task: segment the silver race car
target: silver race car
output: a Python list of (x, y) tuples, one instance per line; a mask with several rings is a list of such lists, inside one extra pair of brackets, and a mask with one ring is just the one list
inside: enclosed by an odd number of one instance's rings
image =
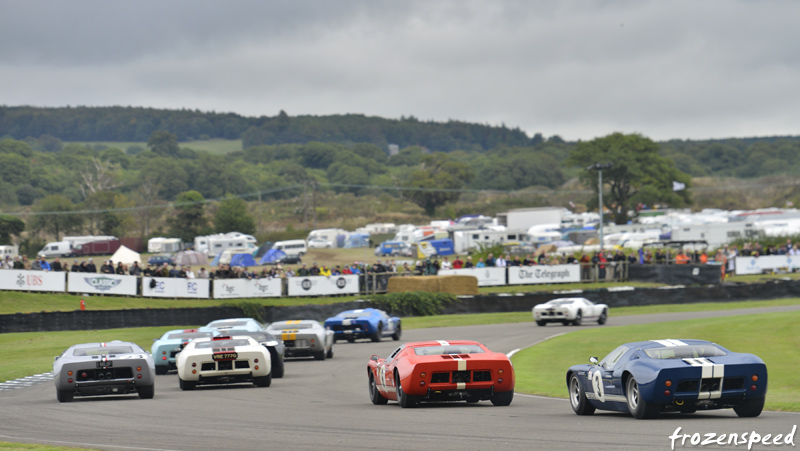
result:
[(322, 360), (333, 357), (333, 340), (334, 332), (326, 329), (318, 321), (312, 320), (292, 320), (271, 323), (265, 330), (273, 335), (282, 339), (285, 346), (285, 353), (286, 357), (307, 357), (312, 356), (318, 360)]
[(112, 395), (138, 393), (140, 398), (149, 399), (154, 397), (155, 368), (152, 356), (135, 343), (118, 341), (113, 342), (77, 344), (68, 348), (59, 356), (55, 357), (53, 368), (55, 385), (57, 390), (57, 399), (61, 402), (70, 402), (76, 396)]

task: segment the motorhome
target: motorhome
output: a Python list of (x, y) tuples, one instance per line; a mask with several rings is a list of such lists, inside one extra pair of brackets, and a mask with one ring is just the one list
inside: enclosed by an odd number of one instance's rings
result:
[[(65, 236), (61, 241), (48, 243), (36, 254), (47, 258), (60, 257), (67, 257), (79, 255), (89, 255), (85, 252), (79, 251), (83, 245), (91, 243), (96, 243), (116, 241), (119, 242), (118, 238), (111, 236)], [(120, 246), (117, 243), (117, 248)]]
[(226, 234), (216, 234), (212, 235), (195, 237), (194, 242), (194, 250), (205, 253), (210, 256), (215, 256), (230, 248), (248, 248), (251, 252), (257, 248), (257, 241), (253, 236), (236, 232), (231, 232)]
[(462, 254), (488, 246), (509, 242), (528, 243), (530, 238), (524, 230), (497, 230), (479, 229), (477, 230), (469, 230), (455, 231), (450, 233), (450, 238), (453, 242), (454, 252), (458, 254)]
[(16, 245), (0, 245), (0, 259), (4, 260), (7, 256), (12, 259), (19, 255), (19, 247)]
[(305, 240), (300, 239), (298, 240), (292, 240), (278, 241), (273, 245), (273, 249), (277, 249), (283, 251), (288, 256), (295, 256), (293, 255), (302, 256), (307, 253), (307, 245)]

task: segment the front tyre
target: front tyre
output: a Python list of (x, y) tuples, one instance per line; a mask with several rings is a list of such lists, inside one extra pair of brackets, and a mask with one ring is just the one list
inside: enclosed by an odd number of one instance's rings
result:
[(142, 399), (152, 399), (154, 396), (154, 385), (149, 385), (151, 386), (137, 386), (136, 389), (138, 396)]
[(537, 327), (538, 326), (544, 326), (546, 325), (546, 321), (540, 320), (536, 320)]
[(582, 323), (582, 311), (578, 310), (578, 311), (575, 318), (572, 322), (572, 325), (575, 326), (580, 326)]
[(605, 324), (607, 321), (607, 319), (608, 315), (607, 310), (604, 309), (600, 316), (598, 320), (598, 324), (601, 325)]
[(57, 400), (60, 402), (69, 402), (73, 401), (74, 397), (74, 391), (72, 390), (57, 390)]
[(660, 405), (649, 403), (642, 399), (638, 384), (633, 376), (630, 376), (627, 381), (626, 386), (626, 397), (629, 411), (634, 418), (639, 419), (648, 419), (657, 417), (660, 411)]
[(572, 373), (569, 383), (569, 395), (572, 408), (577, 415), (592, 415), (595, 411), (595, 407), (587, 400), (584, 389), (577, 375)]
[(382, 340), (383, 328), (383, 324), (379, 323), (375, 333), (371, 336), (371, 340), (374, 342), (379, 342)]
[(750, 398), (746, 399), (739, 405), (732, 408), (739, 417), (756, 417), (760, 415), (763, 409), (765, 401), (764, 397), (760, 398)]
[(277, 378), (282, 378), (284, 374), (284, 359), (276, 351), (270, 350), (271, 360), (271, 371), (272, 377)]
[(369, 394), (371, 402), (375, 405), (384, 405), (388, 403), (388, 399), (385, 398), (379, 391), (375, 380), (371, 370), (367, 370), (369, 371)]
[(402, 335), (402, 330), (401, 325), (397, 325), (395, 331), (396, 332), (392, 335), (392, 339), (395, 341), (401, 340), (400, 339)]
[(513, 399), (514, 393), (513, 389), (512, 391), (494, 393), (491, 399), (491, 403), (495, 406), (506, 406), (510, 405)]

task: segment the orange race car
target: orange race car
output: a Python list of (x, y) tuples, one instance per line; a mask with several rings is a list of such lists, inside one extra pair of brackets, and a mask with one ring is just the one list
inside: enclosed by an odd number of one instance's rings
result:
[(491, 351), (482, 344), (474, 341), (445, 341), (439, 340), (407, 343), (399, 347), (385, 360), (373, 355), (368, 363), (369, 394), (373, 404), (385, 404), (390, 400), (396, 400), (403, 407), (414, 407), (423, 402), (465, 401), (472, 403), (488, 399), (496, 406), (508, 406), (513, 399), (515, 382), (514, 369), (508, 357), (504, 354)]

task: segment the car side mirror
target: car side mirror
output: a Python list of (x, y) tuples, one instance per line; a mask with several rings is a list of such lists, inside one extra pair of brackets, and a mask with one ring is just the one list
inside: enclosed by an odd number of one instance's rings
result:
[(156, 338), (153, 338), (153, 343), (154, 343), (158, 340)]
[(54, 359), (54, 361), (57, 361), (58, 360), (60, 356), (55, 356)]
[(597, 357), (590, 357), (589, 362), (595, 365), (599, 364), (598, 363), (598, 361)]
[(372, 355), (370, 359), (370, 360), (375, 361), (377, 362), (379, 359), (380, 358), (376, 355)]

